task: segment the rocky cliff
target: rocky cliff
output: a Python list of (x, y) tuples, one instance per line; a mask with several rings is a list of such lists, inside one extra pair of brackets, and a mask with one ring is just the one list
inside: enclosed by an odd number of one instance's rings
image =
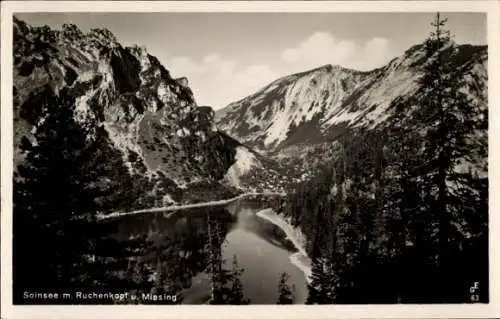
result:
[(125, 165), (129, 171), (120, 179), (133, 181), (134, 187), (138, 187), (135, 199), (130, 201), (130, 206), (166, 205), (176, 202), (190, 202), (190, 187), (212, 189), (222, 187), (221, 196), (228, 196), (235, 191), (219, 184), (235, 161), (237, 142), (218, 131), (214, 123), (214, 111), (209, 107), (197, 105), (186, 78), (174, 79), (163, 65), (143, 47), (123, 47), (111, 32), (105, 29), (93, 29), (85, 35), (74, 25), (63, 25), (62, 30), (54, 30), (48, 27), (33, 27), (14, 17), (14, 44), (13, 48), (14, 66), (14, 123), (15, 165), (23, 163), (23, 155), (19, 147), (23, 139), (35, 144), (34, 135), (37, 126), (46, 116), (41, 109), (41, 100), (50, 96), (56, 97), (63, 91), (74, 99), (73, 118), (83, 128), (89, 128), (88, 139), (98, 142), (102, 150), (110, 150), (109, 162), (101, 165)]
[[(337, 66), (327, 65), (311, 70), (278, 79), (252, 95), (230, 104), (225, 108), (217, 112), (216, 117), (219, 128), (243, 143), (253, 146), (264, 152), (286, 151), (287, 148), (296, 149), (331, 140), (346, 129), (356, 127), (373, 128), (388, 122), (387, 120), (394, 116), (394, 110), (389, 108), (391, 102), (400, 97), (409, 97), (419, 90), (418, 80), (430, 58), (426, 56), (422, 45), (415, 45), (383, 67), (366, 72), (362, 72)], [(467, 84), (465, 88), (484, 109), (487, 105), (487, 46), (459, 45), (457, 57), (452, 62), (466, 80)]]

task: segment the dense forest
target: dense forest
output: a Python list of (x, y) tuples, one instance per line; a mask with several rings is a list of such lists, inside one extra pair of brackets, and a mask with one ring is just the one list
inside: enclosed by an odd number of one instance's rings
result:
[[(20, 147), (25, 157), (23, 164), (19, 166), (14, 176), (13, 253), (13, 301), (17, 304), (27, 303), (54, 304), (158, 303), (165, 304), (183, 302), (182, 290), (190, 285), (191, 278), (197, 273), (207, 270), (213, 275), (214, 288), (212, 298), (212, 303), (247, 303), (242, 296), (240, 277), (242, 272), (235, 258), (231, 270), (223, 270), (224, 261), (220, 255), (222, 243), (228, 231), (221, 226), (227, 223), (224, 219), (228, 212), (213, 212), (216, 217), (206, 222), (212, 229), (206, 225), (193, 225), (199, 232), (171, 233), (155, 238), (143, 233), (118, 239), (119, 220), (98, 221), (97, 215), (130, 206), (132, 202), (142, 199), (132, 184), (138, 182), (131, 178), (122, 162), (110, 161), (115, 157), (110, 148), (104, 148), (101, 139), (106, 133), (102, 128), (86, 128), (77, 124), (73, 117), (76, 99), (63, 89), (57, 95), (48, 87), (38, 103), (43, 119), (36, 124), (34, 132), (35, 142), (24, 138)], [(75, 292), (103, 294), (119, 294), (128, 293), (134, 296), (145, 294), (176, 296), (175, 300), (131, 299), (122, 300), (110, 298), (75, 300)], [(25, 299), (25, 292), (68, 293), (73, 297), (55, 299), (43, 298)], [(230, 285), (231, 299), (223, 297)], [(194, 243), (212, 243), (211, 248)], [(105, 183), (100, 182), (104, 177)]]
[[(446, 21), (438, 15), (433, 23), (434, 30), (426, 42), (426, 51), (431, 60), (420, 80), (420, 91), (413, 97), (399, 99), (391, 105), (397, 112), (390, 125), (369, 130), (351, 130), (342, 135), (332, 146), (337, 154), (336, 159), (318, 170), (317, 177), (298, 186), (295, 191), (284, 200), (279, 210), (303, 231), (307, 239), (307, 251), (313, 262), (313, 277), (309, 289), (308, 304), (348, 303), (381, 303), (488, 302), (488, 178), (468, 168), (457, 169), (464, 161), (473, 162), (487, 157), (487, 139), (476, 138), (475, 132), (487, 130), (487, 110), (483, 110), (461, 90), (463, 78), (449, 61), (455, 52), (449, 33), (443, 29)], [(471, 293), (470, 288), (476, 285), (480, 288)]]
[[(96, 217), (97, 211), (105, 211), (125, 199), (117, 194), (116, 185), (103, 190), (96, 182), (114, 163), (102, 166), (96, 164), (105, 161), (106, 154), (97, 150), (98, 140), (88, 141), (86, 133), (73, 120), (74, 99), (63, 90), (58, 97), (47, 89), (39, 106), (45, 117), (37, 124), (35, 135), (36, 143), (23, 139), (21, 149), (26, 155), (25, 162), (19, 167), (14, 177), (13, 251), (14, 303), (23, 303), (23, 291), (34, 292), (38, 291), (49, 292), (65, 291), (70, 292), (80, 289), (92, 288), (99, 292), (98, 283), (108, 280), (108, 274), (112, 272), (114, 266), (121, 267), (121, 256), (126, 257), (129, 252), (119, 250), (115, 241), (104, 239), (112, 229), (113, 225), (97, 224)], [(113, 167), (119, 174), (121, 167)], [(41, 300), (38, 302), (54, 302), (47, 300)], [(83, 274), (92, 280), (83, 278)]]
[[(122, 293), (125, 287), (150, 293), (154, 283), (143, 281), (147, 269), (138, 270), (139, 265), (132, 260), (138, 250), (146, 251), (153, 247), (145, 238), (139, 237), (128, 241), (126, 245), (111, 236), (119, 226), (114, 222), (97, 222), (97, 214), (128, 205), (138, 198), (138, 194), (132, 193), (130, 185), (134, 182), (127, 173), (125, 166), (111, 160), (114, 156), (111, 149), (102, 147), (101, 138), (106, 134), (101, 127), (94, 134), (77, 124), (73, 117), (75, 98), (62, 89), (57, 95), (48, 87), (38, 103), (44, 118), (35, 125), (35, 142), (23, 138), (21, 149), (25, 155), (25, 160), (14, 175), (13, 244), (13, 303), (112, 303), (113, 299), (77, 301), (73, 298), (61, 299), (24, 299), (24, 292), (69, 293), (73, 296), (76, 291), (101, 293)], [(142, 276), (125, 276), (127, 272), (139, 272)], [(100, 182), (105, 175), (107, 183)], [(123, 192), (121, 187), (130, 190)]]

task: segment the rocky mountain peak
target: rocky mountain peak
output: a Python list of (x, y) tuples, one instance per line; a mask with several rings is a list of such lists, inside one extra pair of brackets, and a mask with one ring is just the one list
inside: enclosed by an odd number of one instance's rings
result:
[[(220, 180), (234, 161), (235, 150), (214, 125), (212, 109), (206, 107), (198, 108), (186, 77), (174, 79), (157, 58), (149, 54), (145, 48), (137, 46), (123, 47), (108, 29), (92, 29), (86, 35), (75, 25), (65, 24), (60, 31), (46, 27), (33, 27), (15, 18), (14, 23), (14, 90), (15, 144), (19, 145), (24, 136), (33, 142), (37, 124), (47, 115), (39, 108), (41, 96), (56, 96), (63, 91), (74, 99), (74, 120), (83, 127), (89, 128), (90, 139), (102, 141), (102, 147), (116, 150), (132, 176), (139, 176), (155, 183), (163, 183), (167, 179), (173, 193), (177, 193), (189, 183)], [(16, 163), (22, 163), (22, 154), (16, 152)]]
[(356, 71), (348, 68), (346, 68), (340, 65), (324, 64), (326, 65), (324, 65), (312, 70), (312, 72), (325, 72), (329, 73), (342, 71), (343, 72), (354, 72)]
[[(337, 65), (324, 65), (311, 70), (286, 76), (271, 83), (263, 89), (218, 111), (216, 117), (219, 127), (242, 142), (266, 152), (272, 152), (294, 145), (322, 141), (334, 138), (340, 131), (347, 127), (373, 127), (389, 118), (392, 111), (387, 109), (391, 102), (396, 98), (413, 94), (418, 89), (417, 80), (422, 74), (423, 67), (432, 57), (426, 56), (424, 44), (418, 44), (408, 49), (400, 56), (395, 58), (386, 65), (370, 71), (357, 71)], [(479, 88), (486, 88), (486, 67), (487, 51), (485, 46), (456, 45), (451, 42), (441, 49), (445, 51), (458, 50), (449, 61), (465, 75), (467, 90), (472, 90), (477, 99), (484, 101), (487, 95), (485, 91), (479, 92)]]
[(182, 78), (177, 78), (176, 81), (180, 85), (184, 87), (188, 87), (189, 85), (188, 79), (185, 77), (180, 77)]

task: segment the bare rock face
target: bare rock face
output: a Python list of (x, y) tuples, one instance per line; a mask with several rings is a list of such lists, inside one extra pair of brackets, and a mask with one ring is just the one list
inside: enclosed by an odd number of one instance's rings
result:
[[(311, 70), (278, 79), (254, 94), (232, 103), (216, 113), (217, 126), (241, 142), (266, 152), (287, 151), (291, 148), (299, 148), (331, 139), (347, 128), (359, 127), (370, 128), (385, 124), (394, 114), (394, 110), (389, 109), (391, 102), (400, 97), (411, 96), (418, 90), (417, 79), (422, 75), (423, 67), (428, 61), (422, 45), (415, 45), (383, 67), (366, 72), (362, 72), (337, 66), (327, 65)], [(462, 45), (458, 47), (459, 53), (456, 60), (452, 61), (467, 79), (467, 90), (482, 106), (487, 107), (487, 47), (483, 46)]]
[(177, 79), (176, 78), (177, 83), (183, 87), (188, 87), (189, 83), (188, 84), (188, 79), (186, 77), (182, 77)]
[[(33, 127), (44, 117), (39, 108), (39, 97), (48, 92), (56, 96), (63, 90), (75, 98), (74, 119), (83, 127), (91, 128), (88, 139), (97, 140), (99, 132), (105, 132), (105, 139), (99, 138), (104, 147), (114, 149), (128, 169), (131, 179), (144, 180), (148, 187), (141, 191), (145, 193), (155, 193), (154, 198), (168, 198), (164, 204), (183, 200), (182, 195), (191, 183), (207, 181), (211, 183), (222, 179), (234, 160), (236, 151), (234, 145), (230, 145), (226, 136), (217, 130), (213, 121), (214, 114), (212, 108), (198, 108), (186, 78), (173, 79), (167, 69), (142, 47), (122, 47), (110, 31), (103, 29), (93, 29), (85, 35), (74, 25), (64, 25), (61, 30), (53, 30), (48, 27), (32, 27), (14, 17), (14, 91), (15, 145), (18, 146), (23, 136), (33, 141)], [(15, 163), (21, 163), (23, 159), (20, 152), (16, 152)]]

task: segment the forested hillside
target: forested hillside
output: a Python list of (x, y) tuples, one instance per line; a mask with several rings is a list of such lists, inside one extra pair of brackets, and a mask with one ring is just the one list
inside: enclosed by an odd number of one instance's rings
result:
[[(301, 229), (307, 238), (307, 251), (313, 261), (313, 277), (310, 287), (309, 303), (377, 303), (488, 302), (488, 212), (487, 139), (488, 117), (487, 109), (462, 90), (465, 77), (452, 63), (458, 51), (443, 28), (445, 23), (438, 15), (433, 25), (435, 29), (425, 44), (425, 50), (431, 62), (425, 66), (425, 72), (419, 79), (420, 88), (417, 94), (393, 101), (390, 106), (396, 114), (387, 126), (370, 129), (351, 130), (342, 135), (331, 146), (336, 154), (333, 160), (319, 169), (315, 178), (300, 185), (282, 204), (280, 212), (291, 219), (293, 224)], [(470, 289), (476, 283), (480, 289), (471, 293)]]

